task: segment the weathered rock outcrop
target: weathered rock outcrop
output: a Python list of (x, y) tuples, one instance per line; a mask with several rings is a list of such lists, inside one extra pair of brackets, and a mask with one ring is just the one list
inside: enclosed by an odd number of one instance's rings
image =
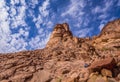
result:
[(69, 26), (67, 23), (61, 24), (57, 24), (55, 27), (45, 48), (40, 50), (28, 51), (24, 51), (16, 53), (2, 54), (0, 54), (0, 82), (120, 82), (120, 19), (110, 22), (104, 27), (99, 35), (92, 38), (78, 38), (72, 35), (72, 33), (69, 28)]

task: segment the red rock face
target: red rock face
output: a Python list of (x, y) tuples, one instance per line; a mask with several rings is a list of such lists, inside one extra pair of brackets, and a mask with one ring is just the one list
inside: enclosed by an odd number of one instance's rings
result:
[(116, 66), (115, 63), (116, 65), (115, 60), (114, 58), (106, 58), (104, 59), (100, 59), (93, 62), (89, 68), (90, 70), (95, 71), (99, 71), (104, 68), (111, 70)]
[(62, 24), (58, 24), (56, 25), (46, 46), (44, 49), (31, 51), (26, 51), (15, 53), (4, 54), (0, 54), (0, 82), (99, 82), (116, 82), (120, 81), (120, 19), (108, 23), (105, 27), (104, 27), (99, 35), (92, 38), (78, 38), (73, 36), (71, 30), (70, 32), (69, 25), (66, 23)]

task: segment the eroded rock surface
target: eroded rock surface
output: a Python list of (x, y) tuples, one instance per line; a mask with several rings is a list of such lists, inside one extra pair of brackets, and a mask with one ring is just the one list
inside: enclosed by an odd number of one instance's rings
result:
[(59, 24), (56, 25), (45, 48), (40, 50), (28, 51), (24, 51), (16, 53), (0, 54), (0, 82), (120, 82), (120, 19), (110, 22), (104, 27), (99, 35), (92, 38), (78, 38), (72, 35), (72, 33), (69, 28), (69, 26), (67, 23)]

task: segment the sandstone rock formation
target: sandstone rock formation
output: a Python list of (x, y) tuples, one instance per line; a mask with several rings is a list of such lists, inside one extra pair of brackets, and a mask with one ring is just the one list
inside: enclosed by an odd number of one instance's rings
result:
[(72, 35), (72, 33), (69, 28), (69, 26), (67, 23), (61, 24), (57, 24), (53, 30), (49, 41), (44, 49), (40, 49), (32, 51), (24, 51), (16, 53), (0, 54), (0, 82), (120, 82), (120, 19), (116, 20), (108, 23), (102, 30), (100, 34), (91, 38), (78, 38)]

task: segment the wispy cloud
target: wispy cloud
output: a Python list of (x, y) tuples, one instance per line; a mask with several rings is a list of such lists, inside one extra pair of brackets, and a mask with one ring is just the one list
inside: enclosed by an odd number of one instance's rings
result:
[(110, 15), (108, 14), (102, 14), (98, 16), (98, 19), (105, 19)]
[(96, 6), (92, 11), (93, 14), (100, 13), (105, 13), (110, 10), (113, 4), (113, 0), (109, 1), (110, 0), (104, 0), (102, 4), (104, 5), (102, 5)]
[(120, 6), (120, 0), (118, 0), (117, 6)]
[[(109, 16), (110, 18), (111, 13), (108, 11), (111, 11), (114, 5), (114, 0), (109, 0), (111, 1), (107, 0), (103, 0), (101, 4), (104, 4), (102, 5), (97, 5), (94, 9), (93, 7), (92, 13), (94, 14), (95, 18), (95, 20), (101, 20), (101, 22), (100, 22), (98, 27), (100, 31), (101, 31), (103, 27), (107, 22), (108, 21), (110, 21)], [(97, 18), (96, 16), (97, 14)], [(99, 14), (99, 15), (98, 16), (98, 14)]]
[(85, 13), (82, 11), (86, 4), (85, 4), (84, 0), (71, 0), (71, 3), (68, 7), (66, 11), (67, 12), (62, 13), (61, 16), (69, 15), (75, 17), (77, 16), (75, 15), (79, 16), (77, 15), (83, 15)]
[(65, 7), (66, 11), (65, 9), (61, 14), (61, 17), (65, 20), (63, 21), (70, 23), (68, 24), (73, 24), (71, 26), (75, 28), (82, 28), (84, 26), (88, 26), (86, 25), (90, 22), (87, 20), (86, 19), (87, 14), (85, 14), (85, 9), (86, 5), (87, 5), (85, 0), (70, 0), (70, 4), (66, 6), (66, 9)]
[(75, 32), (77, 36), (78, 34), (78, 37), (86, 37), (90, 32), (93, 28), (83, 28), (85, 29), (80, 29), (80, 30)]
[[(100, 31), (102, 30), (104, 26), (108, 23), (108, 20), (101, 20), (101, 21), (98, 27)], [(117, 18), (113, 16), (113, 17), (110, 18), (109, 21), (112, 21), (116, 19)]]
[(99, 30), (101, 31), (105, 24), (104, 25), (103, 23), (99, 25)]

